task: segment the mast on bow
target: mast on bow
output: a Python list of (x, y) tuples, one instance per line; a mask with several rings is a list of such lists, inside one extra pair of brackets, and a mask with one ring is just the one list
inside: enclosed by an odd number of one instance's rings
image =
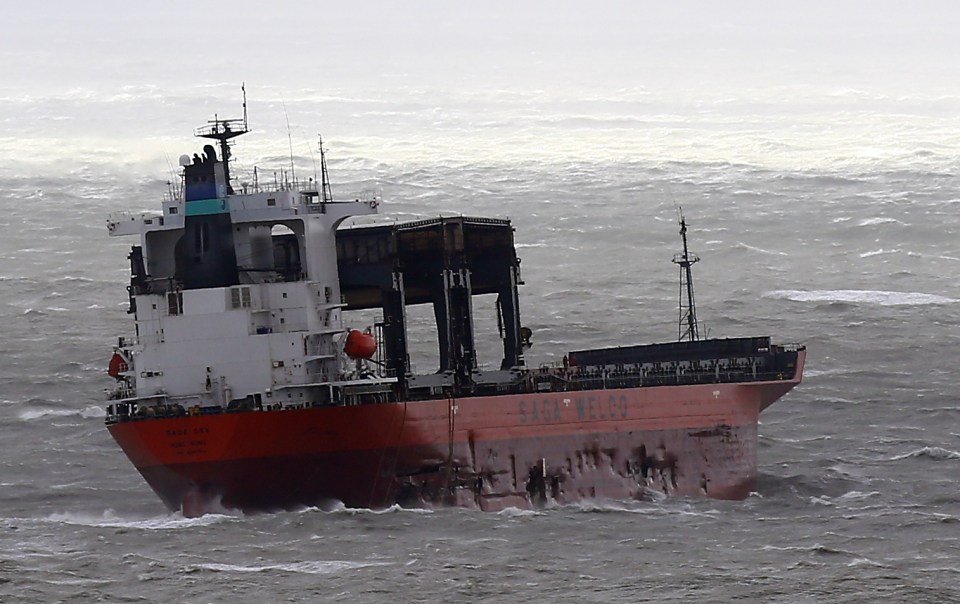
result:
[(675, 255), (672, 261), (680, 267), (679, 317), (678, 326), (678, 338), (681, 342), (685, 340), (692, 341), (699, 340), (698, 325), (696, 314), (692, 269), (692, 265), (699, 261), (699, 257), (688, 250), (687, 234), (687, 228), (681, 207), (680, 212), (680, 233), (683, 245), (683, 252)]

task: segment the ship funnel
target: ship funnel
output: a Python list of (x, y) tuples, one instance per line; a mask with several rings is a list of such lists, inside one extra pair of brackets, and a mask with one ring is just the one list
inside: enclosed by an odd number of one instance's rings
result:
[(214, 146), (205, 145), (203, 157), (195, 154), (191, 163), (184, 167), (184, 194), (185, 204), (184, 235), (178, 245), (177, 258), (177, 268), (185, 289), (195, 289), (232, 286), (238, 284), (239, 280), (228, 199), (228, 186), (223, 162), (218, 161)]

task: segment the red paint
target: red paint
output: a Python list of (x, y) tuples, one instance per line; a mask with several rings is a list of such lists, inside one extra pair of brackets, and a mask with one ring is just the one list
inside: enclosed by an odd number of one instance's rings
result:
[(361, 332), (356, 330), (349, 330), (344, 347), (344, 351), (351, 359), (364, 359), (369, 360), (374, 356), (377, 347), (375, 338), (369, 331), (365, 332)]
[(650, 489), (673, 495), (701, 495), (733, 499), (746, 497), (753, 488), (757, 471), (757, 419), (762, 410), (800, 382), (804, 358), (800, 352), (794, 379), (778, 381), (695, 385), (499, 396), (270, 411), (257, 411), (120, 422), (108, 429), (167, 507), (195, 516), (214, 504), (249, 511), (288, 509), (337, 501), (353, 507), (383, 508), (397, 502), (418, 505), (449, 503), (488, 510), (511, 506), (531, 506), (547, 500), (568, 502), (590, 497), (633, 498)]
[(108, 375), (114, 378), (119, 378), (120, 374), (128, 370), (127, 363), (119, 353), (114, 353), (109, 362), (108, 369)]

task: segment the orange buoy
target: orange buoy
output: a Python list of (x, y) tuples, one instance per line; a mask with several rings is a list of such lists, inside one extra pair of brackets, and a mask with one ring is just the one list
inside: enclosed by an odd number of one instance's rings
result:
[(351, 359), (371, 359), (375, 353), (377, 347), (375, 337), (371, 334), (369, 330), (362, 332), (355, 330), (349, 330), (344, 347), (344, 351)]
[(108, 365), (108, 375), (117, 379), (120, 377), (120, 373), (128, 370), (127, 364), (123, 357), (118, 353), (114, 353)]

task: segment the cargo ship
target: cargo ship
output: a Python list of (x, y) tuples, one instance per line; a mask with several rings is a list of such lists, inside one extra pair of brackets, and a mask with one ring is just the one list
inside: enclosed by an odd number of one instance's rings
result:
[[(697, 332), (691, 266), (697, 259), (686, 247), (686, 224), (681, 221), (684, 248), (673, 260), (681, 267), (678, 342), (565, 351), (560, 362), (530, 368), (524, 358), (533, 334), (521, 323), (519, 306), (520, 266), (510, 220), (462, 216), (344, 226), (345, 219), (379, 213), (380, 196), (340, 201), (333, 199), (321, 142), (319, 177), (301, 183), (287, 175), (270, 183), (237, 181), (231, 174), (233, 140), (248, 131), (245, 99), (242, 119), (213, 119), (194, 133), (209, 140), (201, 153), (180, 157), (180, 182), (170, 187), (159, 212), (111, 214), (107, 224), (110, 236), (139, 235), (130, 252), (129, 311), (135, 318), (135, 334), (119, 337), (107, 370), (117, 383), (108, 393), (105, 426), (135, 467), (168, 508), (191, 517), (218, 510), (263, 512), (338, 505), (377, 509), (393, 506), (459, 505), (485, 510), (563, 504), (587, 498), (629, 499), (661, 494), (741, 499), (755, 489), (759, 413), (801, 382), (805, 347), (774, 344), (769, 336), (703, 340)], [(432, 305), (439, 368), (419, 374), (411, 361), (408, 306)], [(472, 298), (491, 294), (496, 295), (497, 351), (492, 367), (478, 361)], [(363, 309), (377, 317), (367, 329), (349, 327), (349, 318)]]

